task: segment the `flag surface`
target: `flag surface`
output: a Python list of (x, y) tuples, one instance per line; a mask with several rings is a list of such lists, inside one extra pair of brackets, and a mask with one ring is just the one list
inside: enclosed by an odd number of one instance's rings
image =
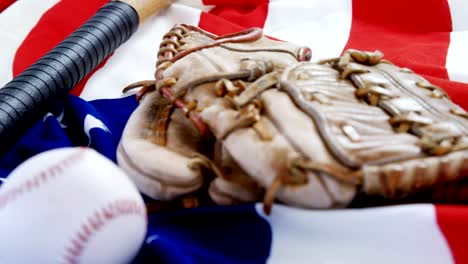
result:
[[(115, 151), (127, 119), (138, 104), (133, 95), (122, 94), (122, 88), (133, 82), (153, 78), (157, 48), (164, 33), (177, 23), (193, 24), (216, 34), (224, 34), (252, 27), (261, 27), (268, 36), (308, 46), (313, 50), (313, 61), (338, 56), (346, 49), (381, 50), (387, 59), (402, 67), (410, 68), (447, 92), (454, 101), (468, 111), (468, 2), (460, 0), (402, 0), (384, 1), (362, 0), (238, 0), (178, 0), (167, 10), (146, 22), (131, 39), (117, 50), (91, 74), (76, 86), (65, 100), (57, 103), (15, 146), (8, 154), (0, 158), (0, 184), (8, 179), (8, 174), (23, 161), (34, 155), (50, 149), (69, 146), (90, 146), (115, 162)], [(260, 204), (247, 204), (238, 206), (218, 206), (149, 214), (147, 238), (135, 263), (143, 263), (149, 260), (162, 263), (453, 263), (468, 263), (465, 239), (468, 235), (468, 206), (418, 204), (362, 209), (353, 209), (322, 211), (298, 209), (277, 205), (270, 216), (263, 215)], [(0, 0), (0, 30), (2, 37), (0, 44), (0, 88), (91, 17), (107, 0), (24, 0), (18, 1)]]

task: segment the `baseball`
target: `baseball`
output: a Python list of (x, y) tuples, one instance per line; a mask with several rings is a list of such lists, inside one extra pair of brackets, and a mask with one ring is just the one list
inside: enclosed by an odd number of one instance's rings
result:
[(128, 177), (112, 162), (92, 149), (71, 147), (47, 151), (30, 158), (15, 169), (0, 188), (0, 263), (130, 263), (138, 252), (145, 238), (147, 221), (144, 203), (137, 189)]

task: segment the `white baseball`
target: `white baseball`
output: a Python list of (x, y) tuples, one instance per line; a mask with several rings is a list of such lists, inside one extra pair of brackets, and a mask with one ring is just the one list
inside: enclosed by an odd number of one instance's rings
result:
[(84, 148), (62, 148), (41, 153), (24, 162), (14, 170), (0, 188), (0, 263), (129, 263), (136, 256), (144, 240), (147, 222), (145, 206), (139, 192), (129, 178), (112, 162), (92, 149)]

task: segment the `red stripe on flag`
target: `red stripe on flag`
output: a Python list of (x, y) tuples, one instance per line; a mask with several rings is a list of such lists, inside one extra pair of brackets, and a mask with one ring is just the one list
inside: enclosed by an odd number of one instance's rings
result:
[[(108, 0), (82, 0), (78, 1), (72, 0), (62, 0), (46, 12), (41, 18), (25, 39), (16, 52), (13, 64), (13, 72), (14, 76), (18, 75), (64, 39), (91, 17), (98, 9), (108, 2)], [(93, 71), (71, 90), (71, 94), (79, 95), (83, 89), (87, 81), (95, 71), (104, 65), (105, 61)]]
[(466, 249), (466, 243), (468, 236), (468, 230), (467, 226), (468, 220), (468, 207), (462, 206), (435, 206), (438, 224), (448, 243), (455, 261), (455, 263), (468, 263), (468, 252)]
[(446, 57), (452, 29), (450, 11), (446, 1), (437, 0), (415, 1), (400, 0), (388, 1), (362, 0), (354, 0), (352, 8), (352, 25), (349, 39), (345, 49), (350, 48), (369, 50), (380, 50), (384, 53), (386, 58), (401, 66), (408, 67), (419, 73), (441, 78), (448, 79), (448, 74), (445, 68)]
[(0, 12), (1, 12), (7, 8), (13, 3), (17, 0), (3, 0), (1, 1), (0, 2)]
[(468, 108), (468, 85), (448, 81), (448, 73), (445, 65), (452, 27), (450, 10), (447, 1), (443, 0), (410, 1), (404, 0), (385, 1), (363, 0), (353, 0), (352, 26), (349, 39), (345, 49), (352, 48), (366, 50), (380, 50), (385, 54), (385, 58), (402, 67), (410, 68), (443, 88), (454, 101), (466, 109)]
[(235, 2), (227, 0), (205, 0), (202, 2), (206, 5), (214, 5), (215, 7), (208, 12), (202, 12), (200, 17), (199, 26), (204, 29), (215, 34), (220, 35), (236, 32), (246, 28), (255, 27), (263, 28), (268, 14), (268, 1), (262, 0), (258, 1), (235, 1)]

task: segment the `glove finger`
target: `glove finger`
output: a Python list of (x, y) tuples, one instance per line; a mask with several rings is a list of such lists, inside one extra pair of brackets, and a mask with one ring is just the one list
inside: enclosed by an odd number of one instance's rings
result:
[(155, 91), (146, 95), (129, 119), (124, 130), (118, 149), (117, 158), (119, 164), (131, 177), (141, 192), (155, 199), (167, 200), (183, 194), (191, 192), (199, 188), (203, 182), (202, 171), (197, 159), (193, 157), (197, 150), (200, 139), (198, 132), (189, 121), (185, 118), (180, 110), (169, 111), (168, 102)]
[(261, 200), (264, 190), (258, 185), (256, 181), (249, 176), (236, 162), (220, 141), (217, 141), (215, 145), (215, 153), (214, 161), (217, 167), (220, 169), (221, 173), (220, 177), (215, 178), (210, 184), (209, 190), (209, 194), (215, 203), (224, 205), (244, 203), (245, 202), (252, 202)]

